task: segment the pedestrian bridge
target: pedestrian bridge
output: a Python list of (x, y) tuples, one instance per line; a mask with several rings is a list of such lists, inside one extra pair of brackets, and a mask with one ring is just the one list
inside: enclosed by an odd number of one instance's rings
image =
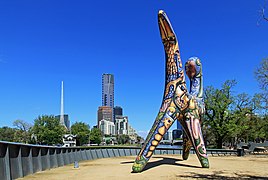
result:
[(161, 144), (175, 145), (182, 145), (183, 144), (183, 140), (161, 140), (160, 143)]

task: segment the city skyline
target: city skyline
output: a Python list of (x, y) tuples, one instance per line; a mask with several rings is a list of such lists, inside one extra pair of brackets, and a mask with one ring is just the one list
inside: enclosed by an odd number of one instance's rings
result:
[(260, 18), (258, 11), (263, 4), (263, 0), (251, 1), (231, 1), (217, 2), (213, 1), (199, 2), (192, 1), (182, 2), (151, 2), (137, 1), (133, 2), (115, 1), (94, 2), (80, 1), (75, 3), (62, 1), (52, 2), (39, 2), (28, 0), (30, 1), (0, 1), (0, 40), (0, 126), (12, 126), (13, 121), (20, 119), (33, 124), (35, 118), (44, 114), (59, 114), (60, 83), (63, 79), (65, 86), (65, 110), (69, 115), (72, 122), (81, 121), (92, 126), (96, 124), (98, 106), (102, 105), (101, 98), (101, 75), (107, 72), (113, 74), (116, 78), (115, 100), (114, 104), (124, 108), (124, 114), (128, 115), (131, 125), (144, 137), (147, 133), (158, 112), (164, 89), (164, 52), (157, 25), (157, 13), (159, 9), (165, 10), (169, 15), (177, 35), (183, 64), (190, 56), (199, 56), (203, 64), (204, 87), (211, 85), (218, 89), (225, 80), (236, 79), (238, 83), (234, 89), (234, 93), (247, 93), (251, 95), (260, 91), (258, 84), (254, 76), (254, 71), (262, 60), (267, 57), (268, 39), (267, 35), (268, 23), (263, 21), (256, 25)]

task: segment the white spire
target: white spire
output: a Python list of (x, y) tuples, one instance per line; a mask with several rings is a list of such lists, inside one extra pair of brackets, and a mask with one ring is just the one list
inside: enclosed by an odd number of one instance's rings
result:
[(61, 89), (61, 106), (60, 119), (60, 123), (66, 127), (64, 120), (64, 84), (62, 80)]

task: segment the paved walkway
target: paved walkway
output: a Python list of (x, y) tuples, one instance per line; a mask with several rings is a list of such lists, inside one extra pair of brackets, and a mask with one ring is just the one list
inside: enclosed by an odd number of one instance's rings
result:
[(195, 178), (206, 179), (232, 179), (236, 178), (243, 179), (241, 178), (254, 179), (268, 179), (268, 156), (246, 156), (242, 157), (232, 156), (209, 157), (210, 164), (211, 168), (207, 169), (200, 168), (200, 164), (195, 155), (191, 155), (187, 161), (182, 161), (181, 158), (175, 155), (154, 155), (149, 162), (142, 173), (131, 173), (131, 168), (135, 157), (124, 157), (100, 159), (81, 162), (79, 163), (80, 167), (76, 169), (71, 165), (66, 166), (45, 171), (30, 175), (19, 179), (28, 180), (39, 179), (48, 180), (96, 180), (100, 179), (107, 180), (139, 180), (143, 179), (148, 180), (155, 180), (162, 179), (160, 180), (191, 179)]

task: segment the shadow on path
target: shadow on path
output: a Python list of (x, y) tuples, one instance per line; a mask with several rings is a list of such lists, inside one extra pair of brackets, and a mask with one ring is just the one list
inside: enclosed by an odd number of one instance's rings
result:
[(230, 180), (239, 179), (256, 180), (267, 180), (268, 178), (263, 176), (259, 176), (244, 174), (235, 173), (236, 176), (235, 177), (229, 176), (225, 174), (219, 174), (221, 173), (216, 171), (212, 173), (214, 174), (204, 174), (192, 172), (190, 174), (184, 175), (178, 175), (175, 177), (180, 178), (184, 178), (189, 179), (187, 178), (200, 179), (213, 179)]
[(156, 158), (164, 158), (161, 160), (156, 161), (152, 162), (148, 162), (148, 163), (145, 167), (143, 171), (145, 171), (158, 166), (163, 165), (168, 165), (181, 166), (186, 167), (197, 168), (201, 168), (201, 167), (193, 165), (190, 165), (178, 163), (178, 161), (184, 161), (181, 159), (172, 158), (162, 157), (153, 157)]
[[(161, 157), (157, 156), (152, 158), (163, 158), (160, 160), (152, 162), (148, 162), (147, 164), (143, 170), (144, 171), (148, 170), (155, 167), (162, 165), (170, 165), (179, 166), (195, 168), (202, 168), (198, 166), (183, 164), (177, 162), (180, 161), (184, 161), (180, 159), (173, 158)], [(121, 164), (125, 164), (134, 163), (134, 161), (129, 161), (125, 162), (121, 162)]]

